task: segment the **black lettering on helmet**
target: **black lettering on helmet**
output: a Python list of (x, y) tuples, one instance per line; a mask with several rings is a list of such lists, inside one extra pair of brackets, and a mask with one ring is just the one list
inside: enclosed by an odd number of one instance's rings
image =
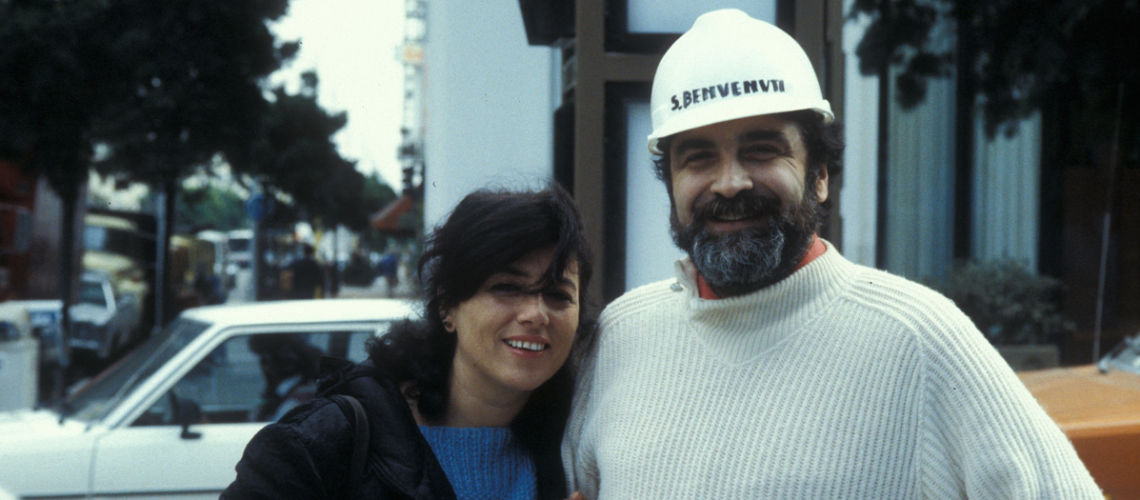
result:
[(672, 95), (670, 99), (672, 104), (671, 111), (676, 111), (681, 109), (681, 104), (676, 95)]
[(743, 89), (744, 93), (753, 93), (758, 92), (757, 80), (749, 80), (743, 82)]
[(715, 94), (716, 90), (715, 86), (710, 86), (706, 87), (701, 87), (701, 99), (705, 101), (715, 98), (716, 96)]
[(739, 81), (735, 81), (731, 83), (732, 88), (732, 92), (734, 96), (737, 96), (741, 95), (740, 83)]
[(716, 85), (717, 89), (719, 92), (721, 97), (725, 97), (728, 95), (729, 91), (729, 85), (730, 84), (726, 83), (722, 85), (720, 84)]

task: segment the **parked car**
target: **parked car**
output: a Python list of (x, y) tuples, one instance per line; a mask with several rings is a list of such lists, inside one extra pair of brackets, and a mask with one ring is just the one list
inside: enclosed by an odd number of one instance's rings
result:
[(1054, 419), (1069, 438), (1092, 475), (1108, 498), (1140, 498), (1140, 439), (1140, 335), (1124, 340), (1097, 364), (1023, 372), (1019, 376), (1050, 416)]
[(95, 353), (100, 360), (106, 360), (132, 342), (141, 332), (141, 307), (135, 294), (123, 293), (106, 273), (88, 270), (82, 274), (79, 284), (77, 302), (69, 309), (72, 322), (70, 345), (73, 349), (85, 350)]
[(71, 350), (62, 340), (61, 328), (61, 300), (22, 300), (6, 301), (10, 305), (24, 308), (28, 313), (33, 336), (39, 340), (39, 362), (41, 374), (52, 367), (66, 365), (68, 362)]
[(60, 408), (0, 413), (0, 487), (20, 497), (157, 497), (176, 493), (181, 498), (215, 498), (235, 477), (234, 468), (248, 440), (278, 412), (265, 411), (266, 396), (273, 395), (260, 358), (267, 341), (286, 341), (314, 353), (360, 361), (366, 357), (365, 341), (386, 331), (390, 323), (414, 313), (407, 302), (384, 299), (334, 299), (305, 301), (287, 301), (201, 307), (184, 311), (176, 320), (70, 396)]

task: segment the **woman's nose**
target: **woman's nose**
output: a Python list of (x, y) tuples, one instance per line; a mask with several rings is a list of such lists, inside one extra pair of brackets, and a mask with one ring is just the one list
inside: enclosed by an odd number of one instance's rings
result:
[(521, 309), (519, 312), (519, 322), (525, 324), (545, 325), (549, 323), (549, 317), (546, 305), (542, 293), (525, 294), (520, 305)]

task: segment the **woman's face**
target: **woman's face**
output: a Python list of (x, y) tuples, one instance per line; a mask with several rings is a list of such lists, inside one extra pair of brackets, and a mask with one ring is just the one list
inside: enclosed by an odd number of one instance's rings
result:
[(476, 391), (489, 398), (515, 398), (526, 395), (551, 378), (567, 359), (577, 330), (579, 318), (579, 279), (576, 261), (571, 261), (558, 282), (539, 289), (538, 284), (551, 261), (552, 249), (548, 248), (531, 252), (504, 269), (490, 276), (473, 296), (447, 311), (443, 315), (445, 325), (457, 335), (457, 347), (453, 365), (453, 387), (459, 383), (464, 391)]

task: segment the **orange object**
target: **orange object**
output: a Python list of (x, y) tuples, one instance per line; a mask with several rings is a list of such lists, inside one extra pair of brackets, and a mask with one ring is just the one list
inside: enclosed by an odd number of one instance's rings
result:
[(1021, 379), (1045, 410), (1072, 442), (1076, 450), (1107, 498), (1122, 499), (1140, 499), (1140, 374), (1116, 369), (1101, 373), (1094, 364), (1018, 373)]

